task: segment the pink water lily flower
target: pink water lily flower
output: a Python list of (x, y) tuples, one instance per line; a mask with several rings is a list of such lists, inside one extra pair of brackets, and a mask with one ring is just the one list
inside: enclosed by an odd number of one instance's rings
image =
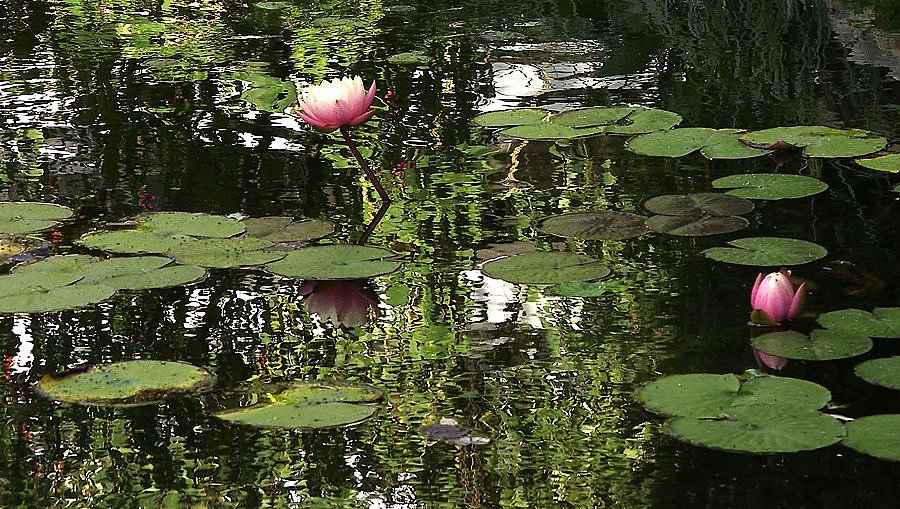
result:
[(759, 274), (753, 287), (750, 300), (752, 310), (751, 319), (754, 323), (765, 325), (774, 326), (784, 321), (795, 318), (802, 310), (805, 303), (806, 292), (805, 283), (802, 284), (795, 290), (790, 278), (790, 273), (784, 270), (766, 275)]
[(352, 78), (347, 77), (325, 81), (318, 85), (311, 85), (304, 88), (301, 93), (301, 97), (293, 112), (316, 129), (323, 132), (331, 132), (343, 127), (350, 127), (357, 126), (365, 122), (374, 115), (375, 110), (370, 109), (374, 99), (377, 85), (373, 81), (367, 92), (361, 77), (357, 76)]

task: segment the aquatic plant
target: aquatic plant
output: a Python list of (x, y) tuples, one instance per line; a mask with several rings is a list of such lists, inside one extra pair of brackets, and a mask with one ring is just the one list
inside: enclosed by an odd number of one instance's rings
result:
[(792, 319), (798, 315), (804, 306), (806, 293), (805, 282), (795, 290), (788, 271), (783, 270), (764, 275), (760, 273), (755, 281), (750, 300), (752, 309), (751, 320), (755, 323), (766, 325), (775, 326), (783, 321)]

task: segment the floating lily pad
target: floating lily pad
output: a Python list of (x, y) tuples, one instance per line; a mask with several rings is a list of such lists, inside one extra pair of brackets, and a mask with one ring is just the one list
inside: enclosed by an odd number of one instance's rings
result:
[(619, 293), (628, 291), (631, 287), (620, 281), (613, 280), (609, 281), (583, 282), (574, 282), (562, 283), (552, 286), (544, 291), (545, 294), (567, 297), (595, 297), (613, 293)]
[(578, 212), (551, 216), (541, 220), (538, 227), (541, 231), (563, 237), (571, 237), (589, 240), (619, 240), (638, 236), (648, 233), (649, 229), (645, 223), (647, 217), (620, 211), (603, 210), (599, 211)]
[(291, 217), (269, 216), (265, 217), (244, 219), (243, 221), (246, 226), (246, 236), (257, 238), (276, 243), (281, 242), (305, 242), (323, 237), (334, 232), (334, 225), (329, 221), (318, 219), (303, 219), (295, 220)]
[(751, 343), (753, 347), (768, 354), (790, 359), (811, 360), (823, 361), (853, 357), (867, 352), (872, 349), (873, 344), (870, 338), (864, 335), (854, 332), (838, 330), (816, 329), (811, 332), (809, 336), (793, 331), (774, 332), (761, 335), (753, 339)]
[(566, 126), (544, 122), (531, 124), (520, 125), (503, 130), (501, 134), (514, 138), (529, 140), (560, 140), (577, 138), (597, 135), (603, 132), (602, 128), (596, 127), (581, 129), (577, 129)]
[(646, 133), (650, 133), (657, 131), (668, 130), (681, 122), (682, 117), (676, 113), (670, 111), (652, 108), (635, 107), (633, 112), (628, 115), (614, 124), (604, 127), (605, 134), (616, 135), (630, 135)]
[(154, 212), (142, 215), (138, 219), (139, 227), (158, 234), (165, 234), (179, 236), (187, 236), (207, 238), (225, 238), (243, 234), (246, 228), (243, 223), (230, 217), (200, 213), (174, 212)]
[(682, 195), (664, 195), (651, 198), (644, 203), (644, 207), (655, 214), (675, 216), (696, 216), (704, 214), (715, 216), (738, 216), (749, 212), (754, 209), (753, 203), (746, 199), (719, 193), (698, 193)]
[(698, 374), (676, 375), (661, 378), (644, 386), (637, 397), (651, 410), (668, 415), (699, 418), (712, 418), (721, 417), (724, 411), (736, 406), (769, 404), (774, 405), (791, 406), (808, 410), (816, 410), (825, 405), (830, 399), (830, 393), (824, 387), (804, 380), (770, 376), (746, 376), (742, 377), (732, 374), (722, 375), (702, 373)]
[(424, 53), (420, 51), (412, 51), (410, 52), (405, 52), (392, 55), (387, 58), (388, 63), (396, 65), (415, 66), (427, 65), (431, 59)]
[(553, 284), (578, 281), (590, 281), (600, 279), (610, 274), (609, 268), (594, 258), (569, 252), (533, 252), (503, 258), (485, 263), (482, 270), (489, 277), (500, 279), (513, 283), (526, 284)]
[(846, 438), (842, 441), (843, 445), (865, 454), (878, 458), (893, 461), (900, 461), (900, 414), (883, 414), (859, 418), (846, 424)]
[(896, 173), (900, 172), (900, 153), (893, 153), (873, 158), (865, 159), (856, 159), (855, 162), (861, 166), (869, 169), (892, 173)]
[(900, 338), (900, 307), (893, 307), (889, 308), (877, 308), (871, 313), (853, 308), (825, 313), (819, 316), (817, 320), (820, 325), (829, 329), (854, 331), (870, 337), (881, 338)]
[[(629, 107), (591, 107), (562, 112), (550, 118), (551, 123), (574, 128), (582, 128), (616, 124), (635, 112), (637, 108)], [(678, 119), (673, 125), (677, 124), (681, 120), (679, 116)]]
[(537, 249), (534, 244), (530, 242), (518, 241), (507, 243), (492, 244), (480, 249), (476, 253), (476, 258), (480, 260), (489, 260), (503, 256), (509, 256), (519, 254), (533, 252)]
[(627, 142), (626, 149), (641, 155), (665, 157), (681, 157), (699, 150), (706, 159), (738, 159), (755, 157), (769, 153), (769, 151), (749, 147), (740, 142), (736, 135), (737, 131), (730, 129), (721, 130), (706, 128), (681, 128), (650, 133), (633, 138)]
[(794, 239), (774, 237), (749, 237), (728, 242), (732, 247), (716, 247), (703, 250), (704, 255), (715, 260), (729, 263), (758, 266), (784, 266), (805, 264), (822, 258), (827, 255), (827, 250), (821, 246), (810, 242)]
[(246, 267), (266, 264), (284, 258), (286, 253), (265, 250), (273, 245), (272, 243), (262, 239), (241, 237), (243, 238), (220, 238), (200, 239), (188, 241), (169, 249), (166, 253), (182, 263), (198, 265), (203, 267), (214, 268)]
[(421, 433), (426, 439), (434, 441), (441, 441), (463, 446), (466, 445), (486, 445), (490, 443), (490, 439), (487, 437), (472, 431), (460, 425), (455, 419), (449, 418), (442, 418), (438, 424), (427, 426), (421, 429)]
[(134, 257), (130, 258), (117, 258), (97, 263), (86, 267), (84, 273), (85, 279), (78, 284), (97, 284), (123, 290), (140, 290), (179, 286), (194, 282), (204, 277), (207, 273), (203, 268), (193, 265), (183, 265), (173, 264), (171, 259), (163, 257)]
[(251, 103), (258, 111), (283, 112), (297, 100), (296, 86), (292, 83), (262, 73), (250, 72), (239, 72), (234, 75), (235, 78), (250, 84), (241, 95), (239, 99)]
[(508, 127), (529, 124), (533, 124), (541, 121), (549, 115), (547, 111), (536, 109), (526, 109), (513, 109), (484, 113), (473, 118), (471, 122), (484, 127)]
[(725, 194), (750, 199), (773, 200), (799, 198), (814, 195), (825, 191), (829, 186), (823, 182), (807, 176), (786, 174), (745, 174), (733, 175), (717, 179), (712, 183), (714, 188), (732, 189)]
[(33, 263), (18, 265), (12, 269), (12, 273), (26, 273), (33, 272), (66, 274), (70, 276), (74, 276), (76, 280), (82, 278), (81, 274), (85, 267), (102, 261), (102, 259), (94, 256), (75, 254), (63, 255), (52, 256)]
[(175, 236), (156, 233), (151, 231), (139, 230), (120, 230), (97, 233), (85, 236), (76, 242), (88, 248), (116, 253), (133, 254), (153, 254), (162, 253), (176, 246), (190, 237), (183, 236)]
[(38, 384), (38, 390), (48, 398), (67, 403), (103, 406), (130, 406), (154, 403), (172, 395), (193, 393), (209, 387), (214, 383), (215, 377), (206, 370), (186, 363), (146, 360), (138, 360), (108, 364), (55, 375), (45, 375)]
[(804, 155), (811, 157), (832, 158), (860, 156), (879, 151), (886, 146), (887, 140), (882, 137), (876, 137), (867, 131), (856, 129), (835, 129), (823, 126), (794, 126), (773, 128), (747, 133), (740, 136), (742, 140), (753, 146), (782, 148), (784, 145), (802, 148)]
[(887, 358), (873, 359), (862, 363), (856, 366), (855, 373), (861, 378), (870, 383), (894, 389), (900, 390), (900, 355)]
[(63, 220), (72, 216), (74, 212), (69, 208), (55, 204), (32, 202), (0, 202), (0, 234), (10, 234), (15, 235), (45, 230), (53, 227)]
[(69, 309), (75, 309), (100, 302), (112, 296), (116, 290), (111, 287), (87, 284), (71, 284), (80, 280), (82, 276), (63, 273), (46, 273), (36, 272), (16, 273), (0, 276), (0, 313), (39, 313)]
[(303, 248), (289, 253), (282, 259), (267, 265), (268, 270), (279, 275), (301, 279), (359, 279), (387, 274), (400, 268), (400, 262), (395, 260), (393, 252), (375, 247), (348, 245), (327, 245)]
[(764, 404), (731, 407), (727, 412), (728, 419), (699, 419), (683, 417), (672, 420), (668, 429), (673, 436), (690, 443), (721, 450), (757, 453), (779, 453), (812, 450), (832, 445), (844, 438), (844, 428), (840, 422), (829, 416), (813, 411), (795, 407)]
[(647, 219), (646, 224), (653, 230), (660, 233), (682, 236), (705, 236), (733, 232), (748, 227), (750, 222), (740, 216), (700, 216), (700, 217), (656, 215)]
[(299, 382), (289, 389), (277, 394), (269, 395), (270, 402), (216, 414), (217, 418), (254, 426), (291, 429), (300, 428), (319, 428), (352, 425), (362, 421), (372, 416), (378, 408), (375, 404), (383, 397), (383, 393), (374, 387), (358, 384), (345, 384), (334, 382)]

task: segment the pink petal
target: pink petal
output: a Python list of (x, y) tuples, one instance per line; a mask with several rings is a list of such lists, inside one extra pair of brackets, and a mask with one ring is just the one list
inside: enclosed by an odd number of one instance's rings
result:
[(804, 307), (807, 294), (805, 283), (802, 283), (795, 293), (791, 302), (787, 318), (792, 319), (799, 315), (802, 311)]
[(376, 112), (376, 110), (370, 110), (366, 112), (349, 121), (347, 124), (351, 126), (357, 126), (364, 123), (372, 117)]
[(763, 273), (759, 273), (755, 281), (753, 288), (752, 288), (750, 300), (751, 308), (756, 308), (756, 299), (760, 285), (765, 277)]

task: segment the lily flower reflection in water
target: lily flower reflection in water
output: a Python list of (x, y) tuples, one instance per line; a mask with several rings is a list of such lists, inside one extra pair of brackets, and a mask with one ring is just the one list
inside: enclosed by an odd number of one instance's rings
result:
[(316, 313), (321, 320), (330, 320), (336, 325), (344, 325), (349, 327), (366, 325), (376, 313), (379, 300), (377, 294), (367, 286), (366, 280), (358, 279), (354, 280), (305, 280), (301, 286), (300, 293), (304, 296), (303, 305), (307, 312), (311, 314)]

